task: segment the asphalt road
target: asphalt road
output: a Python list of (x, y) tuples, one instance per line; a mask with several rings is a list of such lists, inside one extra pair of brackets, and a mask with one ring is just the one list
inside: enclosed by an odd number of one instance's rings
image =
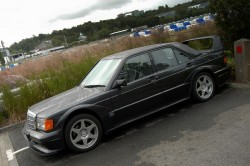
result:
[[(101, 144), (95, 149), (89, 152), (81, 154), (72, 153), (66, 150), (52, 156), (42, 157), (37, 154), (30, 149), (24, 150), (16, 154), (16, 157), (20, 166), (56, 165), (60, 166), (62, 165), (77, 166), (81, 165), (94, 166), (130, 166), (134, 165), (143, 166), (188, 165), (192, 166), (197, 165), (201, 166), (204, 165), (224, 165), (228, 166), (233, 165), (250, 165), (250, 90), (229, 87), (225, 85), (216, 95), (213, 99), (207, 102), (198, 104), (191, 101), (184, 102), (168, 109), (142, 119), (119, 129), (104, 138)], [(9, 132), (10, 137), (15, 151), (28, 146), (21, 134), (21, 129), (19, 128)]]

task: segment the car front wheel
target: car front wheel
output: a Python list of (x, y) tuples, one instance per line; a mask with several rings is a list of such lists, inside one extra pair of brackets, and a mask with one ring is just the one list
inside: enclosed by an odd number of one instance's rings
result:
[(192, 92), (193, 98), (199, 101), (206, 101), (212, 98), (214, 94), (215, 88), (213, 77), (210, 74), (206, 73), (199, 73), (195, 78), (193, 84)]
[(82, 114), (80, 115), (75, 116), (71, 119), (70, 119), (66, 126), (65, 131), (65, 140), (67, 145), (70, 150), (77, 152), (85, 152), (90, 150), (97, 146), (101, 139), (102, 135), (102, 128), (100, 123), (94, 116), (87, 114)]

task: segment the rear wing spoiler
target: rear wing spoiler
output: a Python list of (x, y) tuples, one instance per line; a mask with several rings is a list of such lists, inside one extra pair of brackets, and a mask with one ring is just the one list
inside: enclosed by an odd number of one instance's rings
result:
[(208, 50), (210, 51), (215, 52), (223, 51), (224, 49), (223, 45), (222, 44), (221, 40), (219, 36), (213, 35), (215, 36), (208, 36), (196, 38), (191, 39), (183, 41), (182, 43), (189, 46), (189, 42), (193, 41), (204, 40), (208, 39), (212, 39), (213, 43), (212, 44), (212, 48)]

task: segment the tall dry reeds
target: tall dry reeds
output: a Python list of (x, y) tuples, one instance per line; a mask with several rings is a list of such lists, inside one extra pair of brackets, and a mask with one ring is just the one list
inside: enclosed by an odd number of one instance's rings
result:
[(0, 87), (3, 94), (2, 98), (4, 102), (3, 111), (0, 111), (0, 125), (12, 123), (20, 121), (26, 118), (26, 114), (28, 107), (40, 101), (67, 90), (77, 85), (91, 68), (100, 58), (122, 51), (152, 44), (177, 41), (182, 41), (190, 38), (217, 34), (216, 26), (212, 23), (209, 23), (205, 25), (194, 27), (189, 30), (176, 33), (162, 32), (154, 32), (150, 37), (141, 37), (135, 38), (127, 37), (107, 42), (80, 46), (57, 53), (53, 53), (48, 56), (30, 60), (15, 68), (0, 72), (0, 78), (3, 78), (9, 75), (19, 75), (29, 80), (31, 82), (19, 82), (17, 83), (21, 90), (16, 94), (11, 93), (11, 88), (7, 83), (0, 80)]

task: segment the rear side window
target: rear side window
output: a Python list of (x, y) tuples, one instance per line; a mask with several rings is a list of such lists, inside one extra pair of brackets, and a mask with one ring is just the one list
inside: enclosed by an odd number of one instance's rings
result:
[(174, 52), (179, 64), (185, 63), (186, 62), (192, 59), (186, 54), (175, 49), (173, 49)]
[(153, 69), (152, 64), (149, 57), (148, 53), (146, 53), (144, 54), (138, 55), (127, 60), (127, 61), (124, 65), (118, 77), (118, 79), (127, 79), (125, 80), (129, 83), (141, 78), (142, 78), (153, 73)]
[(157, 71), (160, 71), (170, 68), (170, 67), (178, 65), (178, 63), (173, 51), (171, 48), (165, 48), (161, 49), (154, 51), (151, 52)]
[(200, 39), (188, 41), (187, 45), (192, 48), (196, 49), (197, 50), (211, 50), (213, 47), (213, 39), (211, 38), (203, 38), (205, 39)]

